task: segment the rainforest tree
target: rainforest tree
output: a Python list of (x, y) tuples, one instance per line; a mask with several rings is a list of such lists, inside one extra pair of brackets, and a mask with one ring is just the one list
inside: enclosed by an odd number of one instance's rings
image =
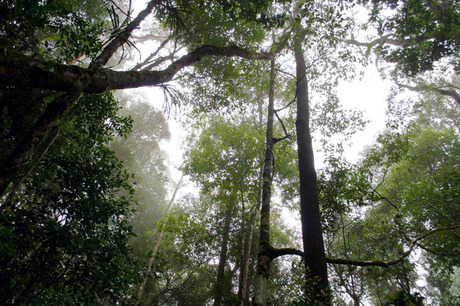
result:
[[(2, 261), (7, 265), (4, 298), (7, 303), (42, 302), (60, 298), (65, 294), (61, 286), (67, 281), (76, 303), (120, 302), (130, 294), (123, 290), (135, 287), (128, 271), (132, 262), (126, 242), (130, 235), (131, 195), (129, 176), (107, 145), (115, 135), (126, 136), (130, 125), (129, 120), (117, 115), (111, 90), (158, 85), (177, 106), (183, 96), (170, 85), (179, 79), (190, 86), (196, 114), (206, 119), (206, 112), (228, 110), (243, 112), (251, 99), (262, 109), (265, 99), (274, 107), (277, 81), (281, 74), (292, 78), (278, 96), (292, 101), (278, 100), (287, 112), (282, 130), (296, 130), (298, 176), (285, 178), (296, 186), (288, 188), (294, 200), (298, 197), (302, 227), (303, 250), (273, 248), (270, 241), (270, 194), (272, 187), (273, 144), (279, 141), (271, 132), (274, 115), (282, 121), (276, 109), (268, 108), (264, 172), (255, 171), (253, 177), (262, 208), (259, 257), (259, 276), (255, 304), (266, 304), (269, 264), (281, 255), (300, 255), (303, 259), (306, 285), (300, 302), (330, 305), (332, 301), (327, 263), (347, 266), (347, 270), (335, 268), (337, 278), (358, 280), (362, 266), (397, 266), (401, 275), (388, 280), (405, 280), (405, 287), (392, 298), (405, 299), (409, 294), (411, 267), (407, 268), (409, 255), (417, 246), (432, 254), (451, 253), (459, 226), (452, 208), (457, 190), (456, 141), (458, 133), (452, 130), (434, 130), (427, 127), (400, 127), (404, 131), (385, 133), (360, 167), (348, 171), (341, 160), (341, 146), (332, 143), (333, 134), (346, 134), (363, 123), (357, 115), (340, 111), (334, 89), (339, 80), (354, 77), (356, 64), (370, 59), (369, 54), (376, 54), (382, 73), (392, 77), (400, 86), (417, 92), (431, 91), (459, 102), (455, 77), (446, 80), (445, 76), (458, 70), (458, 34), (459, 4), (455, 1), (382, 1), (337, 3), (333, 1), (189, 1), (151, 0), (133, 17), (131, 4), (106, 1), (96, 4), (86, 1), (68, 0), (63, 1), (11, 1), (0, 4), (0, 70), (1, 110), (0, 192), (2, 203)], [(350, 231), (364, 241), (363, 233), (374, 225), (376, 219), (386, 220), (380, 229), (385, 228), (394, 235), (386, 238), (393, 247), (395, 256), (366, 258), (343, 237), (338, 245), (324, 239), (347, 229), (348, 222), (357, 221)], [(236, 200), (246, 194), (224, 179), (225, 192), (208, 192), (208, 199), (218, 194), (217, 201), (224, 204), (222, 240), (214, 302), (220, 304), (228, 241)], [(318, 183), (314, 158), (315, 128), (325, 137), (321, 143), (331, 162), (331, 170)], [(130, 46), (138, 46), (153, 41), (155, 50), (128, 68), (115, 67)], [(210, 186), (217, 181), (212, 172), (230, 167), (232, 160), (222, 167), (215, 158), (202, 166), (210, 167), (200, 184)], [(360, 35), (352, 14), (363, 7), (370, 11), (364, 34)], [(265, 95), (260, 89), (241, 93), (238, 83), (256, 84), (255, 77), (265, 78)], [(148, 22), (165, 34), (164, 38), (150, 37), (144, 27)], [(434, 213), (428, 202), (419, 211), (416, 204), (429, 198), (444, 208)], [(346, 288), (351, 298), (358, 304), (363, 291), (358, 286)], [(30, 262), (20, 261), (10, 249), (19, 241), (25, 242), (19, 250)], [(199, 275), (186, 272), (187, 278), (200, 280), (210, 271), (202, 264)], [(164, 200), (164, 190), (151, 181), (147, 187), (155, 191), (159, 201)], [(349, 220), (342, 214), (366, 211), (362, 220)], [(427, 176), (418, 186), (410, 184), (416, 174)], [(361, 278), (361, 284), (380, 294), (380, 289)], [(90, 274), (92, 262), (102, 266), (99, 274)], [(152, 283), (152, 297), (160, 304), (161, 296)], [(173, 267), (168, 267), (163, 279), (170, 284)], [(422, 82), (429, 70), (434, 70), (433, 82)], [(22, 279), (12, 271), (33, 271)], [(440, 260), (427, 255), (428, 267)], [(420, 152), (430, 152), (431, 146), (440, 147), (425, 157)], [(111, 280), (105, 288), (98, 276)], [(247, 294), (242, 291), (240, 301), (247, 302)], [(363, 50), (363, 57), (353, 54), (356, 49)], [(397, 169), (414, 171), (414, 177)], [(446, 241), (438, 246), (439, 234)], [(374, 177), (385, 178), (377, 185)], [(184, 285), (179, 278), (172, 283)], [(82, 278), (82, 287), (74, 280)], [(396, 227), (385, 227), (393, 221)]]

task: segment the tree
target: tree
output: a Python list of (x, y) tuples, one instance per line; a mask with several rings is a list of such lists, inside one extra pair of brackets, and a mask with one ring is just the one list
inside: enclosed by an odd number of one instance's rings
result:
[[(402, 169), (412, 169), (411, 159), (421, 158), (409, 141), (420, 141), (420, 150), (428, 150), (424, 143), (436, 143), (433, 138), (440, 137), (439, 141), (455, 141), (452, 135), (430, 134), (430, 129), (386, 135), (381, 138), (383, 151), (375, 150), (363, 168), (386, 179), (383, 185), (370, 184), (366, 196), (378, 204), (367, 212), (368, 221), (383, 218), (390, 224), (389, 210), (401, 210), (402, 216), (394, 215), (393, 221), (398, 226), (389, 228), (404, 243), (389, 239), (393, 243), (407, 247), (395, 251), (395, 258), (356, 260), (350, 256), (351, 245), (343, 239), (343, 249), (338, 248), (348, 258), (327, 258), (324, 249), (321, 209), (326, 213), (326, 225), (335, 230), (345, 228), (344, 222), (339, 228), (334, 210), (320, 204), (320, 193), (334, 188), (318, 190), (312, 138), (315, 126), (313, 101), (324, 103), (322, 120), (330, 125), (322, 131), (328, 138), (336, 131), (343, 131), (346, 124), (331, 124), (338, 113), (333, 88), (339, 78), (354, 75), (351, 67), (358, 59), (346, 48), (350, 43), (361, 46), (348, 31), (354, 25), (347, 14), (355, 3), (300, 2), (291, 7), (290, 2), (264, 1), (151, 1), (135, 18), (127, 17), (120, 27), (114, 7), (107, 5), (113, 26), (108, 26), (107, 19), (96, 20), (101, 24), (89, 22), (92, 8), (84, 5), (72, 15), (67, 5), (86, 2), (74, 1), (29, 3), (30, 9), (22, 2), (7, 3), (0, 6), (5, 19), (1, 21), (0, 31), (5, 34), (0, 60), (0, 82), (6, 94), (18, 98), (21, 88), (30, 87), (35, 89), (20, 94), (27, 99), (33, 115), (21, 119), (21, 108), (9, 103), (2, 104), (0, 121), (8, 130), (1, 153), (0, 178), (0, 191), (9, 204), (46, 154), (55, 140), (54, 128), (65, 125), (66, 116), (79, 111), (79, 98), (84, 103), (86, 94), (143, 86), (160, 86), (168, 93), (173, 93), (168, 85), (175, 77), (187, 78), (186, 68), (200, 62), (221, 75), (224, 82), (214, 82), (215, 98), (204, 109), (227, 107), (235, 103), (238, 91), (227, 83), (232, 77), (244, 75), (244, 69), (235, 69), (229, 58), (239, 57), (238, 67), (244, 67), (248, 59), (271, 60), (273, 82), (275, 53), (294, 54), (296, 70), (295, 81), (296, 123), (299, 175), (299, 190), (304, 250), (276, 249), (270, 246), (269, 233), (271, 155), (273, 138), (268, 127), (266, 166), (261, 233), (260, 267), (264, 266), (259, 288), (267, 287), (269, 261), (282, 255), (295, 254), (304, 257), (307, 285), (304, 302), (331, 304), (326, 262), (358, 266), (405, 266), (407, 258), (415, 247), (424, 247), (437, 254), (452, 249), (453, 240), (450, 235), (457, 225), (427, 228), (425, 223), (444, 216), (416, 213), (412, 218), (409, 212), (414, 206), (410, 199), (413, 194), (437, 200), (433, 194), (439, 186), (437, 181), (423, 180), (424, 191), (412, 185), (400, 186), (398, 179), (405, 181), (414, 178), (395, 170), (386, 178), (384, 169), (392, 169), (385, 159), (390, 159)], [(375, 1), (371, 15), (371, 24), (377, 24), (377, 38), (364, 44), (369, 49), (377, 48), (386, 60), (398, 63), (406, 75), (413, 76), (435, 67), (443, 60), (458, 61), (458, 3), (449, 2), (415, 1)], [(167, 39), (131, 72), (104, 68), (120, 47), (130, 43), (134, 31), (150, 15), (168, 31)], [(440, 193), (448, 204), (455, 199), (456, 187), (449, 186), (449, 178), (456, 183), (455, 166), (442, 160), (425, 158), (420, 160), (424, 166), (432, 167), (430, 174), (446, 184)], [(246, 195), (228, 180), (220, 187), (215, 176), (209, 175), (201, 183), (219, 203), (232, 203)], [(267, 33), (278, 26), (284, 26), (271, 52), (259, 52), (266, 44)], [(226, 246), (231, 239), (229, 235), (222, 241), (219, 285), (225, 274)], [(444, 87), (436, 87), (435, 91), (455, 99), (458, 95), (453, 82)], [(222, 167), (217, 158), (199, 166), (211, 173), (210, 166)], [(438, 235), (443, 236), (446, 245), (437, 250), (432, 239)], [(160, 55), (160, 50), (168, 45), (174, 46), (169, 56)], [(256, 303), (265, 304), (266, 289), (262, 289)], [(232, 219), (224, 217), (225, 233), (232, 228)], [(25, 39), (23, 28), (35, 32), (31, 39)], [(228, 204), (225, 211), (230, 217), (235, 204)], [(337, 147), (327, 152), (333, 156), (342, 148)], [(198, 83), (195, 92), (209, 87)], [(293, 67), (286, 67), (285, 74), (292, 75)], [(216, 78), (216, 74), (209, 73), (204, 79)], [(360, 200), (359, 195), (351, 198), (349, 203)], [(337, 277), (345, 275), (343, 270), (337, 270)], [(413, 167), (424, 175), (425, 168)], [(395, 150), (392, 146), (402, 144), (401, 150)], [(437, 157), (444, 157), (444, 152), (436, 151)], [(334, 197), (326, 194), (322, 199), (329, 200)], [(85, 55), (87, 60), (75, 65)], [(350, 192), (343, 192), (341, 202)], [(415, 221), (407, 225), (402, 221)], [(273, 104), (273, 94), (268, 99)], [(220, 175), (230, 175), (223, 170)], [(103, 44), (99, 37), (106, 37)], [(325, 147), (331, 144), (324, 140)], [(410, 274), (403, 272), (403, 278)]]
[[(217, 276), (216, 293), (214, 304), (219, 305), (222, 301), (222, 294), (228, 246), (230, 233), (229, 232), (232, 220), (238, 210), (237, 205), (241, 203), (242, 218), (246, 218), (248, 208), (250, 209), (256, 199), (255, 195), (259, 187), (258, 172), (260, 168), (259, 151), (260, 136), (256, 127), (246, 121), (237, 124), (226, 121), (222, 118), (217, 118), (210, 122), (209, 127), (202, 131), (200, 137), (188, 154), (185, 170), (201, 186), (203, 194), (208, 194), (223, 206), (219, 210), (223, 211), (224, 220), (223, 224), (221, 249)], [(243, 227), (239, 230), (244, 237), (247, 228)]]
[[(460, 40), (458, 36), (459, 30), (458, 20), (459, 16), (459, 4), (455, 1), (438, 2), (418, 0), (404, 2), (384, 1), (373, 1), (371, 21), (378, 31), (379, 38), (368, 46), (380, 48), (380, 52), (386, 60), (397, 63), (404, 73), (410, 76), (429, 70), (433, 70), (434, 66), (443, 59), (447, 58), (452, 66), (458, 71), (459, 67), (458, 54)], [(392, 11), (390, 16), (384, 16), (384, 11), (388, 8)]]
[(163, 228), (156, 232), (155, 224), (163, 218), (167, 218), (172, 207), (177, 189), (181, 186), (181, 181), (175, 188), (173, 194), (167, 203), (166, 201), (168, 182), (170, 181), (165, 160), (167, 156), (160, 148), (160, 142), (170, 137), (168, 125), (163, 113), (157, 110), (143, 97), (139, 95), (134, 97), (117, 93), (121, 104), (125, 106), (119, 112), (131, 118), (133, 122), (133, 127), (129, 137), (118, 137), (112, 141), (110, 145), (117, 155), (123, 162), (126, 169), (133, 174), (131, 180), (134, 190), (133, 199), (137, 202), (136, 211), (130, 219), (135, 237), (130, 238), (130, 243), (137, 258), (142, 276), (142, 282), (138, 292), (137, 303), (141, 301), (148, 281), (151, 282), (152, 267), (161, 243), (163, 232)]
[[(323, 206), (329, 209), (322, 213), (326, 219), (328, 252), (337, 254), (343, 258), (349, 258), (356, 254), (369, 254), (363, 258), (370, 261), (380, 258), (390, 264), (385, 269), (375, 268), (368, 270), (355, 267), (335, 267), (338, 285), (344, 288), (353, 300), (356, 296), (351, 284), (365, 288), (365, 295), (377, 303), (383, 303), (392, 299), (396, 300), (411, 299), (413, 303), (421, 300), (421, 294), (425, 294), (426, 300), (436, 299), (436, 285), (448, 295), (447, 288), (452, 267), (457, 265), (455, 247), (459, 221), (452, 204), (456, 197), (458, 186), (456, 174), (458, 133), (455, 125), (456, 117), (442, 95), (434, 96), (430, 93), (428, 99), (417, 102), (410, 101), (409, 110), (401, 113), (412, 119), (405, 121), (403, 126), (399, 120), (393, 120), (390, 126), (396, 130), (388, 130), (377, 139), (377, 144), (370, 148), (362, 162), (354, 166), (333, 159), (320, 177), (320, 188)], [(409, 255), (417, 249), (422, 254), (431, 284), (423, 291), (415, 285), (418, 277), (413, 259)], [(394, 116), (400, 115), (397, 111)]]
[(256, 53), (234, 46), (217, 47), (213, 46), (202, 46), (175, 61), (166, 69), (157, 71), (119, 72), (105, 69), (101, 69), (108, 61), (116, 51), (120, 47), (128, 40), (132, 32), (154, 9), (167, 11), (172, 8), (164, 3), (153, 0), (148, 3), (146, 8), (135, 18), (117, 35), (110, 38), (110, 42), (91, 63), (88, 68), (82, 68), (77, 66), (65, 65), (53, 62), (49, 63), (20, 53), (7, 48), (2, 50), (2, 62), (0, 63), (2, 75), (2, 85), (25, 87), (36, 87), (67, 92), (48, 105), (44, 113), (18, 145), (2, 163), (0, 181), (0, 193), (3, 193), (19, 171), (22, 165), (27, 163), (35, 152), (36, 147), (43, 142), (46, 136), (59, 119), (72, 108), (81, 93), (102, 92), (110, 90), (162, 84), (171, 80), (178, 71), (197, 62), (203, 57), (212, 55), (229, 57), (234, 56), (256, 59), (268, 59), (271, 55), (264, 53)]
[(0, 231), (1, 239), (0, 260), (2, 264), (1, 279), (2, 284), (0, 298), (4, 304), (27, 303), (111, 303), (115, 301), (122, 303), (130, 290), (126, 285), (135, 283), (136, 270), (128, 240), (133, 233), (128, 221), (132, 213), (132, 196), (133, 190), (128, 181), (129, 175), (106, 144), (117, 134), (126, 135), (130, 128), (130, 119), (117, 115), (117, 103), (110, 93), (82, 98), (79, 112), (72, 112), (50, 140), (55, 144), (47, 149), (47, 154), (30, 169), (20, 186), (15, 186), (7, 198), (2, 198)]

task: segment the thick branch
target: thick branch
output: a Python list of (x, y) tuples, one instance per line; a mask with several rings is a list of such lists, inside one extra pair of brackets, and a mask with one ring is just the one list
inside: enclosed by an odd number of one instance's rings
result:
[(161, 84), (170, 81), (179, 70), (196, 63), (206, 56), (240, 57), (248, 59), (257, 59), (266, 60), (272, 58), (271, 54), (263, 52), (259, 53), (254, 52), (235, 46), (224, 47), (208, 46), (202, 46), (177, 60), (163, 70), (157, 71), (115, 71), (108, 69), (99, 69), (95, 70), (87, 68), (44, 62), (8, 49), (0, 49), (0, 84), (12, 86), (40, 88), (61, 91), (78, 90), (85, 93), (100, 93), (109, 90), (141, 87), (142, 86), (152, 86)]
[[(410, 254), (416, 245), (425, 249), (425, 246), (420, 245), (419, 241), (437, 232), (455, 230), (460, 228), (460, 225), (454, 225), (454, 226), (442, 228), (434, 229), (418, 237), (412, 241), (410, 246), (408, 250), (403, 253), (395, 259), (390, 261), (366, 261), (349, 259), (331, 258), (326, 258), (328, 264), (336, 264), (358, 266), (377, 266), (386, 268), (401, 262), (410, 255)], [(273, 260), (281, 256), (290, 255), (296, 255), (302, 257), (304, 256), (304, 253), (300, 250), (293, 248), (286, 248), (276, 249), (270, 246), (269, 251), (270, 260)], [(434, 251), (428, 250), (428, 251), (438, 255), (444, 255), (440, 253), (435, 253)], [(459, 255), (457, 254), (443, 254), (449, 256), (454, 255)]]
[[(330, 258), (326, 258), (327, 263), (332, 264), (350, 265), (357, 266), (373, 266), (388, 267), (397, 264), (403, 260), (409, 255), (413, 248), (413, 245), (409, 250), (405, 252), (399, 257), (394, 260), (388, 262), (380, 261), (365, 261), (348, 259)], [(298, 249), (292, 248), (283, 248), (279, 249), (271, 249), (270, 254), (271, 261), (281, 256), (290, 255), (295, 255), (303, 257), (304, 253)]]
[(446, 89), (436, 88), (433, 90), (439, 93), (439, 94), (451, 97), (460, 107), (460, 96), (456, 91), (452, 89), (448, 90)]
[(271, 260), (273, 260), (279, 257), (287, 255), (295, 255), (299, 256), (303, 258), (304, 254), (302, 251), (294, 248), (282, 248), (278, 249), (272, 248), (270, 251), (270, 256)]

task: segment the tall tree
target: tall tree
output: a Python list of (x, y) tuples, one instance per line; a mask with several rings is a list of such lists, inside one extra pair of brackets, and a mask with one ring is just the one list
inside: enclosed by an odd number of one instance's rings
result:
[(331, 304), (328, 280), (326, 260), (323, 241), (319, 207), (319, 201), (317, 185), (317, 181), (310, 128), (310, 117), (307, 74), (302, 45), (306, 32), (302, 28), (297, 28), (294, 46), (296, 65), (296, 74), (297, 86), (296, 90), (297, 104), (296, 133), (297, 138), (300, 188), (300, 202), (304, 256), (306, 270), (307, 288), (307, 301), (318, 301), (327, 305)]
[(257, 267), (257, 273), (255, 283), (255, 288), (254, 305), (265, 305), (267, 297), (267, 290), (271, 258), (270, 231), (270, 207), (272, 183), (273, 171), (273, 156), (274, 134), (273, 130), (274, 114), (274, 96), (275, 74), (275, 61), (271, 59), (270, 72), (269, 99), (265, 143), (265, 153), (263, 166), (262, 183), (262, 199), (260, 217), (260, 224), (259, 245)]

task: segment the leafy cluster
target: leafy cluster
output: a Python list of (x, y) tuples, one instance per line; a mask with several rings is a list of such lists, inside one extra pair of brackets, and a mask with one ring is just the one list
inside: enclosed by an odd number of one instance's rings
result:
[(107, 15), (108, 3), (103, 1), (96, 4), (90, 1), (82, 0), (47, 1), (25, 0), (23, 1), (3, 1), (0, 5), (0, 33), (2, 37), (0, 41), (1, 47), (8, 47), (42, 57), (55, 60), (69, 62), (81, 56), (93, 57), (102, 45), (102, 40), (108, 29), (103, 18)]
[[(436, 1), (414, 0), (401, 2), (399, 1), (390, 0), (386, 1), (373, 1), (374, 5), (372, 15), (372, 19), (378, 26), (379, 31), (381, 35), (386, 35), (389, 33), (397, 38), (403, 48), (392, 49), (387, 46), (383, 48), (382, 53), (387, 60), (397, 63), (407, 75), (413, 76), (421, 72), (432, 70), (435, 64), (443, 58), (452, 58), (452, 64), (458, 72), (460, 68), (460, 62), (458, 56), (460, 41), (458, 34), (460, 30), (460, 25), (458, 21), (460, 17), (460, 7), (458, 1)], [(391, 9), (393, 14), (391, 18), (385, 17), (387, 7)]]
[(1, 299), (4, 303), (34, 303), (68, 304), (81, 303), (85, 304), (122, 301), (130, 289), (125, 284), (134, 282), (135, 267), (128, 241), (132, 233), (128, 220), (132, 213), (132, 188), (128, 182), (129, 174), (123, 169), (123, 165), (105, 145), (116, 135), (126, 135), (132, 126), (129, 118), (117, 116), (118, 105), (110, 93), (97, 96), (88, 96), (81, 99), (78, 113), (73, 111), (59, 129), (54, 145), (50, 147), (46, 155), (30, 172), (23, 185), (14, 190), (10, 190), (10, 195), (2, 206), (0, 227)]

